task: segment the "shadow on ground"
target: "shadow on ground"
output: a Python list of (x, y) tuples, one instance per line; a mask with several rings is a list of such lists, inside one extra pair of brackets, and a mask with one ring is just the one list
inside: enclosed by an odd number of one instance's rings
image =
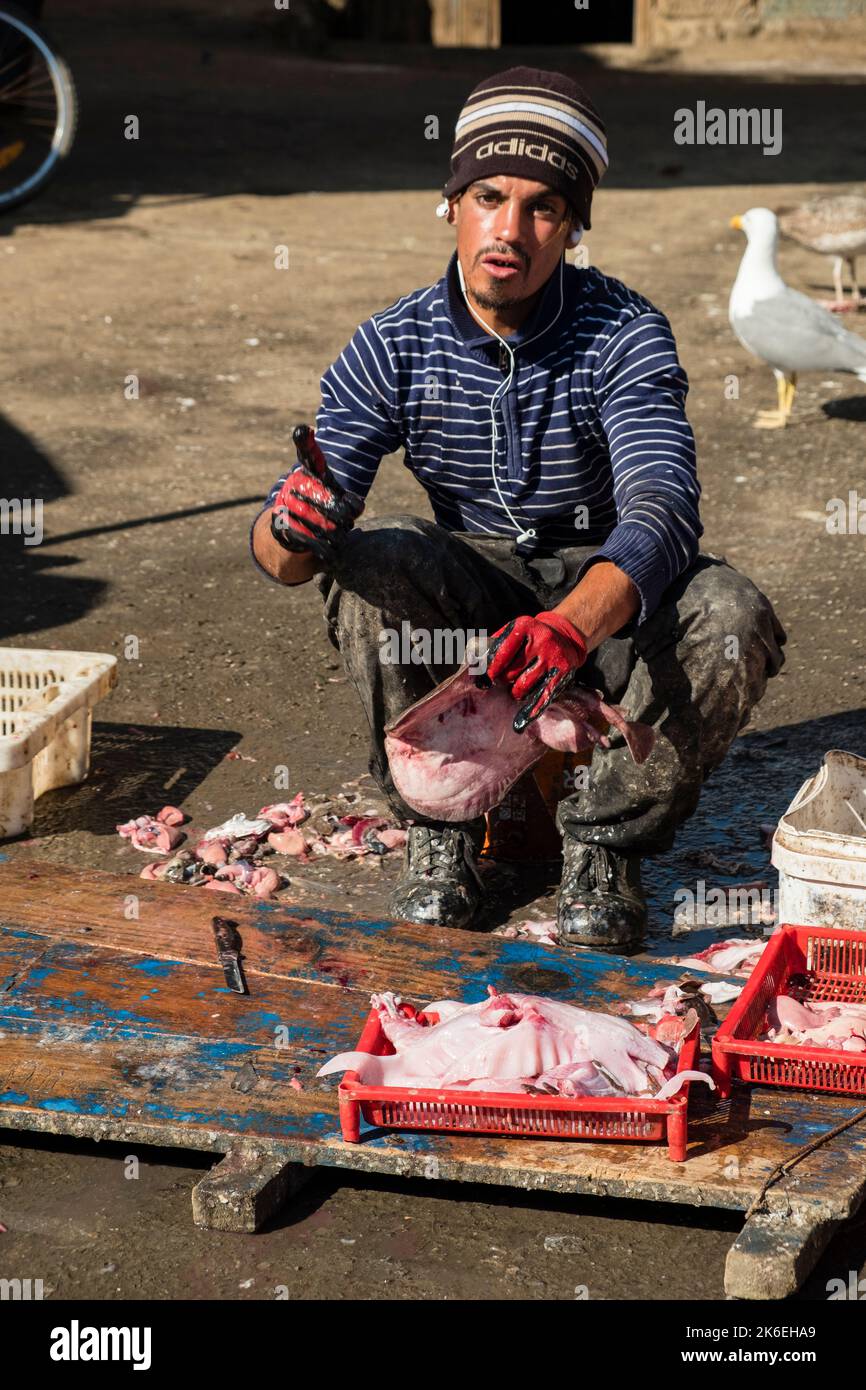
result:
[[(696, 891), (699, 880), (711, 887), (731, 888), (739, 883), (765, 881), (771, 891), (777, 880), (759, 830), (762, 824), (775, 824), (787, 809), (803, 782), (820, 768), (825, 751), (838, 748), (866, 757), (866, 709), (861, 708), (744, 735), (736, 740), (723, 764), (705, 784), (698, 810), (681, 830), (674, 850), (649, 862), (646, 875), (651, 914), (648, 945), (653, 955), (680, 955), (699, 950), (719, 939), (720, 930), (706, 929), (692, 931), (687, 938), (671, 939), (670, 933), (678, 890)], [(722, 928), (722, 935), (743, 935), (742, 927)], [(722, 873), (716, 864), (731, 870)], [(760, 926), (751, 930), (760, 935)]]
[[(215, 11), (198, 0), (150, 5), (145, 23), (136, 7), (124, 9), (100, 0), (66, 0), (63, 6), (49, 7), (44, 19), (72, 67), (80, 96), (80, 127), (65, 171), (36, 201), (0, 219), (0, 236), (19, 221), (45, 223), (122, 217), (143, 196), (195, 201), (244, 192), (261, 197), (303, 193), (441, 188), (447, 171), (453, 125), (466, 94), (482, 77), (517, 63), (566, 68), (579, 77), (599, 106), (608, 131), (611, 161), (605, 187), (655, 189), (676, 186), (847, 181), (860, 164), (860, 131), (851, 117), (853, 75), (780, 77), (776, 71), (723, 74), (668, 72), (654, 68), (607, 68), (594, 53), (572, 46), (503, 48), (495, 52), (341, 42), (312, 57), (295, 51), (292, 12), (236, 1)], [(675, 111), (702, 101), (709, 108), (765, 108), (782, 112), (782, 145), (778, 154), (764, 154), (763, 146), (675, 145)], [(129, 115), (138, 117), (138, 138), (125, 138)], [(439, 120), (438, 138), (429, 138), (431, 116)], [(118, 70), (129, 73), (126, 86), (115, 81)]]
[[(50, 457), (6, 416), (0, 414), (0, 459), (2, 463), (2, 492), (5, 508), (1, 518), (0, 553), (3, 581), (0, 585), (0, 639), (74, 622), (95, 605), (108, 586), (103, 581), (72, 576), (57, 572), (77, 563), (77, 557), (63, 553), (45, 555), (36, 527), (38, 518), (40, 532), (44, 524), (41, 510), (48, 503), (74, 491)], [(10, 507), (20, 507), (17, 517)], [(23, 518), (24, 530), (18, 529)]]
[(155, 814), (165, 803), (182, 804), (242, 737), (234, 730), (145, 725), (93, 724), (91, 775), (83, 784), (46, 793), (36, 801), (36, 814), (31, 833), (34, 838), (84, 830), (99, 836), (115, 836), (117, 824), (142, 814)]

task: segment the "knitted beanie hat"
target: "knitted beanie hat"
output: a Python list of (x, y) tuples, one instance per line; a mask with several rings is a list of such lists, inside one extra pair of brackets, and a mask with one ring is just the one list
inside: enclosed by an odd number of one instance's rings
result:
[(550, 185), (570, 202), (585, 229), (589, 229), (592, 194), (608, 165), (605, 127), (584, 89), (564, 74), (517, 66), (487, 79), (474, 88), (462, 109), (456, 125), (450, 177), (443, 190), (445, 198), (453, 197), (478, 179), (503, 174), (530, 179)]

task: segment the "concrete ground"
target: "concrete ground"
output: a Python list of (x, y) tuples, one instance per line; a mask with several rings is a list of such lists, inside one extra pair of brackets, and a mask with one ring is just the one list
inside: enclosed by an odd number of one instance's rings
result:
[[(289, 765), (293, 790), (332, 793), (367, 768), (363, 719), (324, 634), (316, 592), (269, 587), (251, 568), (245, 537), (256, 503), (289, 460), (291, 426), (315, 416), (318, 377), (365, 316), (442, 274), (450, 233), (433, 217), (457, 105), (480, 75), (519, 57), (342, 48), (315, 61), (293, 52), (284, 20), (254, 7), (189, 0), (150, 6), (146, 25), (127, 8), (70, 0), (47, 17), (74, 69), (83, 105), (79, 135), (65, 174), (35, 202), (0, 221), (4, 331), (0, 340), (0, 450), (5, 495), (46, 499), (44, 544), (28, 548), (4, 535), (0, 635), (4, 644), (109, 651), (120, 656), (120, 687), (98, 712), (90, 783), (41, 799), (32, 838), (3, 847), (5, 855), (136, 873), (142, 863), (113, 833), (115, 822), (177, 800), (203, 825), (272, 800), (274, 768)], [(866, 559), (863, 535), (828, 535), (825, 504), (863, 485), (866, 392), (852, 377), (804, 376), (791, 426), (783, 432), (752, 431), (754, 412), (776, 402), (772, 374), (740, 349), (727, 324), (727, 297), (743, 246), (728, 219), (752, 205), (787, 206), (817, 191), (848, 188), (863, 159), (852, 109), (862, 95), (852, 51), (757, 44), (661, 62), (608, 54), (570, 55), (608, 122), (612, 162), (587, 241), (591, 261), (645, 293), (670, 316), (688, 372), (704, 493), (705, 548), (743, 569), (771, 596), (789, 633), (788, 660), (673, 853), (649, 866), (653, 948), (670, 955), (673, 891), (706, 875), (701, 856), (721, 856), (773, 881), (757, 826), (778, 816), (828, 747), (866, 753), (866, 673), (862, 657)], [(256, 1238), (222, 1237), (192, 1227), (188, 1192), (207, 1160), (161, 1151), (142, 1153), (139, 1181), (124, 1181), (121, 1149), (6, 1134), (0, 1144), (0, 1274), (25, 1267), (57, 1297), (266, 1298), (284, 1284), (292, 1297), (573, 1298), (579, 1285), (595, 1298), (722, 1298), (722, 1263), (738, 1222), (721, 1214), (322, 1175), (270, 1230)], [(783, 152), (673, 145), (673, 111), (696, 102), (782, 109)], [(377, 868), (329, 864), (297, 889), (298, 900), (376, 912), (397, 869), (394, 859)], [(396, 457), (384, 462), (368, 510), (429, 512), (424, 495)], [(824, 1299), (827, 1278), (865, 1265), (864, 1219), (837, 1237), (803, 1295)], [(828, 263), (792, 245), (781, 253), (785, 278), (815, 297), (830, 292)], [(540, 916), (550, 905), (550, 883), (522, 888)], [(440, 116), (440, 140), (424, 139), (428, 115)], [(563, 52), (518, 56), (564, 66)], [(288, 246), (289, 269), (274, 269), (275, 247)], [(123, 138), (128, 115), (139, 116), (139, 139)], [(139, 400), (123, 394), (130, 373), (140, 378)], [(235, 745), (250, 761), (225, 759)]]

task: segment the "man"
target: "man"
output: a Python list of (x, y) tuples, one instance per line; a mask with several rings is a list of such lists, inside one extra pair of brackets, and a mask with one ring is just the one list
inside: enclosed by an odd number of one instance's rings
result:
[[(469, 926), (484, 891), (474, 867), (484, 825), (427, 823), (396, 795), (384, 751), (383, 727), (454, 669), (380, 660), (383, 636), (407, 623), (423, 632), (485, 630), (492, 635), (488, 676), (510, 686), (520, 730), (577, 677), (655, 728), (656, 744), (649, 761), (637, 768), (619, 736), (593, 756), (589, 786), (560, 802), (557, 818), (565, 854), (558, 903), (559, 942), (622, 951), (640, 942), (646, 919), (640, 859), (671, 848), (676, 828), (696, 807), (703, 779), (717, 766), (783, 661), (784, 633), (766, 597), (723, 561), (701, 555), (693, 436), (684, 412), (687, 382), (667, 319), (644, 298), (599, 271), (566, 266), (564, 252), (590, 225), (592, 194), (607, 164), (605, 127), (583, 90), (563, 74), (516, 68), (487, 79), (471, 93), (458, 121), (443, 211), (456, 230), (456, 251), (442, 279), (367, 320), (323, 378), (317, 433), (296, 431), (303, 466), (278, 482), (253, 527), (253, 556), (269, 576), (288, 585), (317, 577), (330, 635), (362, 700), (372, 735), (371, 772), (410, 828), (405, 863), (390, 905), (395, 915), (413, 921)], [(430, 497), (436, 523), (406, 515), (357, 520), (381, 458), (399, 448)]]

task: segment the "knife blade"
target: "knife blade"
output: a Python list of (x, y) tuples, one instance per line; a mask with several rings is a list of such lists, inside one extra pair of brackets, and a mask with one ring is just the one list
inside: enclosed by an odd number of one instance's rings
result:
[(212, 926), (217, 946), (219, 960), (223, 968), (226, 985), (234, 992), (247, 994), (248, 990), (239, 958), (242, 947), (242, 940), (235, 921), (215, 915), (212, 920)]

